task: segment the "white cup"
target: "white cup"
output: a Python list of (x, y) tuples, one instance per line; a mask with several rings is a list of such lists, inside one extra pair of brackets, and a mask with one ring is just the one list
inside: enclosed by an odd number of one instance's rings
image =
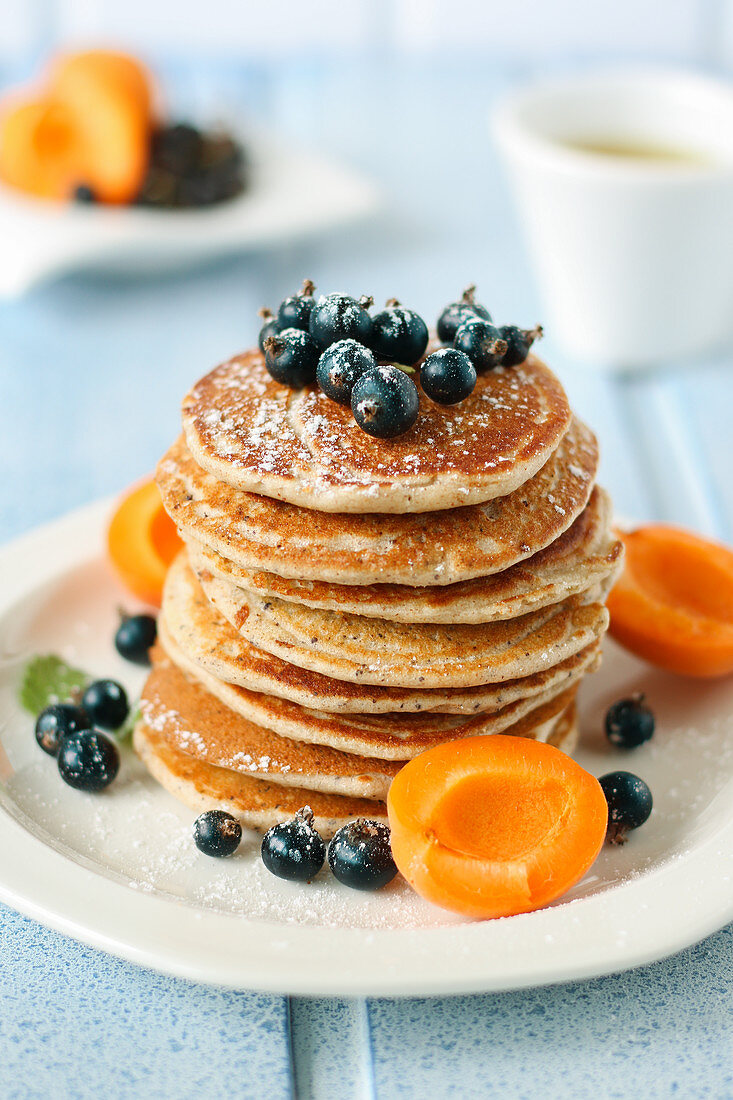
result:
[[(494, 132), (509, 171), (546, 309), (545, 326), (572, 354), (598, 363), (633, 368), (682, 359), (722, 344), (733, 337), (733, 86), (721, 81), (668, 70), (630, 70), (597, 73), (550, 81), (520, 90), (501, 102), (494, 114)], [(568, 144), (605, 142), (684, 150), (700, 158), (681, 162), (614, 156), (580, 150)]]

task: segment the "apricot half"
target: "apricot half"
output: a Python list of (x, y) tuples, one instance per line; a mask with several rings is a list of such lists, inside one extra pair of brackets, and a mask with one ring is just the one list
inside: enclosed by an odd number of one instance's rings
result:
[(607, 803), (598, 781), (562, 751), (546, 744), (510, 735), (489, 735), (456, 740), (430, 749), (406, 764), (392, 781), (387, 800), (393, 855), (398, 868), (417, 893), (439, 906), (475, 918), (493, 918), (536, 910), (564, 894), (591, 867), (603, 843), (607, 825)]
[(123, 499), (114, 513), (108, 531), (108, 552), (113, 567), (127, 588), (145, 602), (160, 606), (163, 585), (168, 568), (182, 546), (175, 525), (164, 510), (157, 485), (152, 481), (146, 481), (129, 492)]
[(608, 600), (611, 635), (620, 643), (642, 658), (669, 671), (695, 677), (716, 677), (733, 672), (733, 552), (721, 545), (681, 529), (660, 524), (646, 526), (621, 535), (626, 550), (625, 567)]

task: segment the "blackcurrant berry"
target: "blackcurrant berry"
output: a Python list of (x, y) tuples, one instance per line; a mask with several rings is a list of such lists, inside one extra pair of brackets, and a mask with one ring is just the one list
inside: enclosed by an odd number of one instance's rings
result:
[(266, 868), (275, 876), (288, 880), (310, 882), (320, 870), (324, 863), (326, 854), (326, 848), (323, 840), (313, 825), (314, 818), (313, 813), (309, 806), (305, 806), (297, 812), (289, 822), (278, 824), (270, 828), (263, 838), (261, 848), (261, 857)]
[(74, 190), (73, 194), (73, 198), (75, 202), (86, 205), (93, 204), (97, 201), (96, 196), (92, 188), (86, 184), (78, 184)]
[(35, 736), (38, 744), (45, 752), (54, 757), (58, 755), (61, 743), (65, 737), (89, 728), (91, 723), (87, 714), (81, 707), (67, 703), (49, 705), (39, 714), (35, 727)]
[(280, 330), (280, 326), (278, 321), (269, 309), (265, 308), (259, 310), (259, 315), (265, 323), (260, 330), (258, 341), (258, 345), (260, 349), (264, 354), (266, 350), (265, 345), (268, 339), (279, 334)]
[(527, 358), (530, 349), (535, 340), (543, 335), (542, 327), (538, 325), (532, 330), (524, 330), (515, 325), (505, 325), (499, 330), (501, 337), (507, 344), (507, 349), (502, 358), (502, 366), (510, 367), (522, 364)]
[(476, 370), (471, 360), (464, 352), (450, 348), (442, 348), (428, 355), (421, 366), (420, 375), (421, 386), (427, 397), (438, 404), (451, 405), (460, 402), (470, 395), (475, 386), (477, 378)]
[(608, 824), (608, 839), (613, 843), (623, 843), (629, 830), (633, 830), (644, 824), (651, 814), (653, 803), (652, 794), (647, 784), (640, 777), (625, 771), (618, 771), (602, 776), (599, 780), (608, 804), (609, 815)]
[(195, 845), (204, 854), (212, 857), (221, 858), (232, 856), (238, 847), (242, 836), (242, 828), (240, 823), (233, 815), (221, 810), (210, 810), (201, 813), (194, 823), (193, 834)]
[(298, 294), (284, 299), (278, 310), (277, 321), (280, 329), (295, 328), (308, 331), (309, 327), (310, 317), (315, 301), (313, 294), (315, 287), (311, 280), (306, 279)]
[(366, 371), (377, 366), (377, 361), (373, 353), (362, 344), (352, 339), (345, 339), (330, 345), (319, 357), (316, 375), (318, 383), (325, 394), (333, 400), (345, 405), (350, 405), (353, 387), (358, 378)]
[(446, 306), (439, 318), (437, 324), (437, 334), (443, 344), (452, 344), (459, 326), (469, 317), (477, 316), (491, 322), (492, 318), (488, 310), (474, 301), (475, 286), (471, 285), (464, 291), (461, 299)]
[(605, 718), (605, 729), (608, 740), (617, 747), (629, 749), (637, 747), (650, 739), (653, 735), (655, 727), (655, 718), (650, 708), (644, 704), (644, 696), (640, 694), (627, 699), (620, 700), (610, 707)]
[(130, 662), (145, 666), (150, 666), (150, 650), (156, 641), (157, 631), (157, 624), (154, 616), (143, 614), (123, 617), (114, 639), (116, 649), (121, 656)]
[(423, 319), (415, 312), (404, 307), (395, 299), (390, 299), (386, 304), (386, 308), (373, 316), (371, 346), (378, 358), (390, 360), (411, 366), (422, 357), (427, 347), (429, 336), (427, 327)]
[(377, 890), (391, 881), (397, 873), (390, 846), (390, 831), (386, 824), (364, 819), (358, 819), (344, 825), (334, 836), (328, 847), (328, 861), (334, 876), (344, 885), (361, 890)]
[(419, 409), (418, 391), (411, 379), (397, 367), (389, 365), (379, 365), (361, 375), (354, 385), (351, 400), (351, 408), (357, 424), (367, 433), (380, 438), (391, 438), (407, 432), (416, 421)]
[(76, 789), (89, 792), (99, 791), (107, 787), (117, 775), (120, 763), (119, 751), (113, 741), (102, 732), (95, 729), (88, 729), (63, 738), (58, 751), (58, 768), (60, 776), (65, 783)]
[(468, 355), (479, 373), (495, 368), (501, 363), (508, 346), (506, 342), (501, 336), (499, 330), (490, 322), (478, 317), (468, 317), (457, 330), (454, 342), (454, 347)]
[(354, 339), (370, 347), (372, 320), (367, 311), (374, 302), (371, 298), (363, 297), (357, 301), (352, 297), (337, 293), (320, 297), (313, 308), (310, 316), (309, 331), (319, 348), (323, 350), (331, 344), (344, 339)]
[(127, 697), (124, 689), (118, 682), (111, 680), (100, 680), (94, 682), (87, 687), (82, 698), (82, 707), (87, 714), (92, 724), (107, 730), (117, 730), (125, 720), (128, 714), (129, 708)]
[(315, 380), (319, 353), (317, 345), (309, 334), (299, 329), (291, 328), (282, 331), (265, 342), (265, 361), (267, 370), (276, 381), (296, 389), (302, 388)]

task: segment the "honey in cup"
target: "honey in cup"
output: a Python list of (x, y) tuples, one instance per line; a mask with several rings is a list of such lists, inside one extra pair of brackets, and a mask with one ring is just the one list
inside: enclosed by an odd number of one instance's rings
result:
[(589, 155), (646, 163), (654, 166), (674, 168), (713, 168), (717, 162), (709, 152), (670, 145), (650, 138), (646, 139), (627, 137), (598, 136), (594, 137), (568, 139), (561, 142), (564, 147)]

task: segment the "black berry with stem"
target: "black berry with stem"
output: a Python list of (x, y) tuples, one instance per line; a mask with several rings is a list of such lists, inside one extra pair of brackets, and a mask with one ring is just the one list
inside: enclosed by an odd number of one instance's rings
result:
[(427, 325), (419, 314), (402, 306), (395, 298), (387, 301), (385, 309), (372, 316), (372, 329), (371, 346), (378, 358), (390, 360), (409, 365), (416, 363), (425, 353), (429, 337)]
[(196, 846), (203, 854), (217, 858), (224, 858), (233, 855), (239, 845), (242, 835), (242, 828), (240, 822), (232, 815), (225, 811), (219, 810), (211, 810), (201, 813), (194, 823), (193, 830), (193, 835)]
[(464, 352), (472, 361), (478, 373), (493, 369), (501, 363), (508, 349), (508, 344), (502, 337), (499, 330), (490, 321), (477, 317), (468, 317), (457, 330), (454, 342), (455, 349)]
[(500, 332), (501, 338), (507, 342), (507, 349), (502, 359), (502, 366), (509, 367), (520, 365), (526, 360), (531, 347), (535, 340), (541, 338), (543, 330), (539, 324), (530, 330), (524, 330), (515, 325), (506, 325), (501, 327)]
[(280, 330), (280, 325), (270, 309), (264, 308), (259, 311), (259, 315), (265, 323), (260, 330), (258, 340), (258, 344), (261, 351), (265, 353), (265, 345), (268, 339), (279, 334)]
[(315, 380), (319, 353), (317, 345), (309, 334), (299, 329), (292, 328), (283, 330), (278, 334), (265, 340), (265, 362), (267, 370), (276, 381), (296, 389), (302, 388)]
[(321, 355), (318, 362), (316, 374), (317, 380), (324, 393), (333, 400), (349, 407), (354, 384), (366, 371), (377, 366), (377, 361), (373, 353), (361, 343), (352, 339), (345, 339), (330, 345)]
[(295, 328), (308, 331), (311, 313), (316, 300), (313, 296), (315, 288), (314, 284), (310, 279), (305, 279), (301, 289), (297, 295), (285, 298), (278, 309), (277, 320), (280, 329)]
[(261, 848), (261, 857), (266, 868), (277, 877), (292, 881), (310, 882), (323, 866), (326, 855), (326, 848), (323, 840), (314, 826), (314, 816), (310, 806), (303, 806), (290, 821), (278, 824), (270, 828), (263, 838)]
[(157, 633), (157, 624), (155, 616), (144, 614), (130, 616), (124, 615), (115, 635), (115, 646), (119, 654), (127, 660), (133, 663), (145, 666), (150, 666), (150, 650), (156, 641)]
[(475, 302), (475, 285), (470, 285), (463, 293), (461, 299), (446, 306), (439, 318), (437, 324), (437, 334), (443, 344), (452, 344), (459, 326), (469, 317), (476, 316), (488, 321), (492, 320), (490, 313), (483, 305)]
[(442, 348), (428, 355), (422, 364), (420, 371), (420, 381), (422, 389), (428, 398), (441, 405), (452, 405), (464, 400), (474, 389), (477, 378), (476, 370), (470, 358), (464, 352), (451, 348)]
[(649, 787), (641, 778), (627, 771), (618, 771), (602, 776), (599, 781), (607, 801), (609, 813), (607, 837), (613, 843), (623, 843), (629, 831), (637, 828), (646, 822), (652, 812), (653, 800)]
[(373, 298), (363, 296), (358, 300), (346, 295), (336, 293), (320, 297), (311, 311), (309, 326), (309, 332), (321, 350), (338, 341), (345, 339), (354, 339), (369, 347), (371, 341), (372, 319), (367, 311), (373, 303)]
[(418, 392), (414, 383), (405, 372), (393, 365), (379, 365), (363, 373), (354, 385), (351, 398), (351, 406), (354, 417), (360, 428), (369, 434), (381, 438), (392, 438), (405, 433), (413, 426), (418, 416), (419, 406)]
[(121, 726), (127, 717), (129, 709), (127, 696), (123, 687), (116, 681), (109, 679), (95, 681), (87, 687), (82, 697), (82, 707), (87, 714), (92, 725), (99, 726), (107, 730), (116, 730)]
[(118, 772), (120, 763), (119, 751), (113, 741), (104, 733), (95, 729), (87, 729), (63, 738), (58, 751), (58, 769), (63, 782), (76, 789), (88, 792), (97, 792), (107, 787), (115, 778)]
[(332, 872), (339, 882), (352, 888), (366, 891), (377, 890), (391, 881), (397, 873), (390, 846), (390, 831), (386, 824), (365, 819), (358, 819), (344, 825), (334, 836), (328, 847), (328, 859)]
[(644, 702), (644, 694), (638, 694), (628, 698), (617, 701), (609, 709), (605, 718), (605, 730), (608, 740), (617, 747), (628, 749), (635, 748), (652, 738), (655, 728), (655, 720), (653, 712)]
[(91, 723), (87, 714), (81, 707), (68, 703), (50, 704), (39, 714), (35, 727), (35, 738), (40, 747), (49, 755), (57, 757), (63, 738), (91, 727)]

